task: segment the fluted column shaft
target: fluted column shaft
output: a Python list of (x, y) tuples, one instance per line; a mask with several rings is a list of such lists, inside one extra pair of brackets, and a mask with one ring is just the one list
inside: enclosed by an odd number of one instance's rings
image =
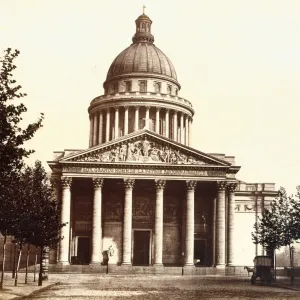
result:
[(156, 115), (155, 128), (155, 132), (158, 133), (159, 133), (159, 127), (160, 113), (160, 109), (158, 106), (156, 109)]
[(128, 106), (125, 106), (124, 111), (124, 135), (127, 135), (128, 133), (128, 108), (129, 110)]
[(107, 109), (106, 114), (106, 142), (108, 142), (110, 138), (110, 111), (111, 110)]
[(185, 266), (190, 266), (194, 265), (194, 200), (195, 190), (197, 182), (195, 181), (186, 181), (187, 187), (187, 195), (186, 202), (187, 200), (186, 213), (186, 230), (185, 249)]
[(93, 130), (93, 146), (97, 145), (97, 127), (98, 123), (97, 120), (98, 118), (96, 112), (94, 115)]
[(227, 188), (228, 192), (228, 221), (227, 244), (228, 259), (227, 263), (229, 266), (234, 265), (234, 228), (235, 208), (235, 192), (236, 184), (234, 183), (230, 183)]
[(189, 140), (188, 142), (189, 137), (189, 133), (188, 128), (189, 127), (188, 123), (188, 119), (189, 119), (187, 115), (185, 117), (185, 145), (189, 145)]
[(90, 132), (89, 143), (89, 147), (92, 147), (93, 143), (93, 122), (94, 120), (92, 115), (90, 115)]
[(135, 108), (135, 131), (138, 131), (139, 129), (139, 108), (137, 105)]
[(156, 189), (156, 198), (155, 219), (155, 230), (154, 251), (154, 265), (162, 265), (163, 243), (163, 201), (164, 203), (163, 195), (166, 182), (165, 180), (157, 180), (155, 181)]
[(166, 133), (166, 137), (169, 138), (169, 109), (166, 109), (165, 118)]
[(216, 267), (224, 267), (225, 265), (225, 194), (226, 182), (218, 182), (217, 185), (218, 188), (217, 201), (216, 226)]
[(213, 268), (215, 266), (216, 252), (216, 216), (217, 200), (215, 196), (213, 199), (212, 216), (212, 264)]
[(122, 264), (125, 265), (131, 265), (131, 256), (132, 228), (132, 192), (134, 185), (134, 180), (132, 179), (126, 179), (124, 180), (125, 192), (124, 213), (123, 244), (123, 260)]
[(101, 144), (103, 143), (103, 111), (100, 111), (99, 118), (99, 132), (98, 139), (98, 143)]
[(184, 143), (184, 122), (183, 113), (181, 113), (180, 120), (180, 141), (183, 145)]
[(60, 235), (62, 238), (59, 243), (59, 260), (58, 258), (59, 263), (65, 264), (69, 264), (69, 254), (70, 232), (70, 211), (71, 193), (70, 189), (72, 181), (72, 178), (68, 177), (63, 177), (61, 181), (62, 185), (62, 189), (61, 210), (61, 223), (66, 223), (66, 225), (61, 228)]
[(150, 123), (149, 125), (150, 121), (149, 123), (150, 117), (150, 108), (148, 105), (146, 108), (146, 112), (145, 119), (146, 125), (145, 123), (146, 127), (145, 125), (146, 129), (148, 129), (149, 131), (150, 127)]
[(117, 106), (115, 109), (115, 135), (114, 137), (115, 139), (119, 137), (119, 109)]
[(173, 118), (173, 140), (176, 141), (177, 141), (177, 134), (178, 130), (177, 132), (178, 123), (177, 119), (178, 115), (177, 116), (177, 111), (174, 111)]
[(191, 125), (192, 121), (191, 118), (189, 118), (188, 123), (188, 146), (191, 146), (192, 136), (192, 132)]
[(93, 202), (93, 212), (92, 235), (92, 244), (91, 263), (100, 263), (101, 261), (102, 247), (102, 213), (102, 193), (103, 179), (101, 178), (93, 178), (94, 193)]

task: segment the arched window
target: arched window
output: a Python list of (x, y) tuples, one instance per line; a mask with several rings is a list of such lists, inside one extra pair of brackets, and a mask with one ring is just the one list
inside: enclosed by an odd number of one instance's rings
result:
[(155, 93), (160, 93), (161, 91), (161, 84), (157, 82), (155, 82)]
[(125, 91), (127, 92), (131, 92), (131, 81), (126, 81), (125, 84)]
[(118, 92), (118, 82), (114, 82), (116, 83), (113, 83), (113, 92), (116, 93)]
[(147, 85), (146, 81), (140, 81), (139, 84), (139, 88), (140, 92), (146, 92), (147, 90)]
[(167, 92), (170, 96), (172, 92), (172, 87), (173, 86), (169, 85), (167, 87)]
[(175, 90), (175, 95), (178, 96), (178, 89)]
[(146, 24), (144, 23), (142, 23), (142, 29), (141, 27), (142, 31), (146, 31)]

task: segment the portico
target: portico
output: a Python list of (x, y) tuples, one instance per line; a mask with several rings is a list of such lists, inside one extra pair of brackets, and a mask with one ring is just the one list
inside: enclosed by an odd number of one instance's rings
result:
[[(234, 261), (231, 251), (232, 237), (228, 239), (227, 248), (228, 254), (226, 259), (225, 229), (232, 233), (232, 216), (235, 208), (233, 204), (234, 179), (226, 177), (231, 173), (237, 172), (240, 167), (234, 167), (225, 161), (205, 154), (193, 151), (180, 144), (164, 140), (164, 138), (152, 132), (143, 130), (128, 137), (120, 138), (109, 145), (105, 144), (89, 150), (68, 155), (53, 164), (57, 173), (52, 175), (61, 183), (62, 192), (61, 196), (62, 210), (61, 221), (68, 224), (60, 232), (65, 238), (60, 241), (58, 262), (62, 264), (77, 263), (78, 249), (75, 244), (79, 236), (89, 237), (90, 249), (85, 263), (100, 264), (103, 260), (102, 252), (110, 246), (114, 247), (114, 264), (133, 265), (134, 253), (133, 230), (149, 230), (149, 250), (144, 250), (149, 258), (149, 264), (159, 266), (166, 264), (191, 266), (195, 265), (194, 246), (195, 238), (200, 237), (206, 241), (206, 256), (200, 264), (221, 267)], [(225, 210), (225, 191), (230, 191), (229, 201)], [(137, 151), (130, 152), (131, 148), (140, 150), (139, 157), (135, 156)], [(170, 244), (173, 239), (179, 242), (175, 245)], [(121, 148), (129, 150), (123, 155)], [(217, 208), (215, 217), (214, 212), (215, 200)], [(137, 161), (144, 161), (143, 166)]]

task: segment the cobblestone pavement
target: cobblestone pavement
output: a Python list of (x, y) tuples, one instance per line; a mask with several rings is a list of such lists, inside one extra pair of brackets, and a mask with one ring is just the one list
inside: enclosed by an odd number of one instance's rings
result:
[(153, 275), (130, 275), (126, 276), (116, 275), (76, 275), (65, 277), (61, 275), (56, 278), (60, 283), (26, 298), (27, 299), (41, 299), (45, 300), (50, 299), (64, 300), (87, 299), (109, 299), (156, 300), (161, 299), (165, 300), (182, 299), (254, 299), (300, 299), (300, 292), (292, 290), (283, 289), (272, 286), (251, 285), (249, 278), (231, 277), (211, 277), (173, 276), (161, 275), (157, 276)]

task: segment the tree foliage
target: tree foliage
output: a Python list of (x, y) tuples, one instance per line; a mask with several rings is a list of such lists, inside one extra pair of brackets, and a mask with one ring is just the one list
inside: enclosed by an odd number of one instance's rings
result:
[(298, 186), (296, 196), (288, 196), (285, 189), (281, 187), (278, 193), (278, 197), (270, 203), (270, 207), (265, 209), (262, 213), (262, 217), (259, 217), (257, 222), (254, 225), (254, 231), (252, 234), (252, 239), (255, 244), (259, 244), (268, 250), (278, 249), (283, 246), (291, 246), (296, 240), (300, 238), (300, 186)]

